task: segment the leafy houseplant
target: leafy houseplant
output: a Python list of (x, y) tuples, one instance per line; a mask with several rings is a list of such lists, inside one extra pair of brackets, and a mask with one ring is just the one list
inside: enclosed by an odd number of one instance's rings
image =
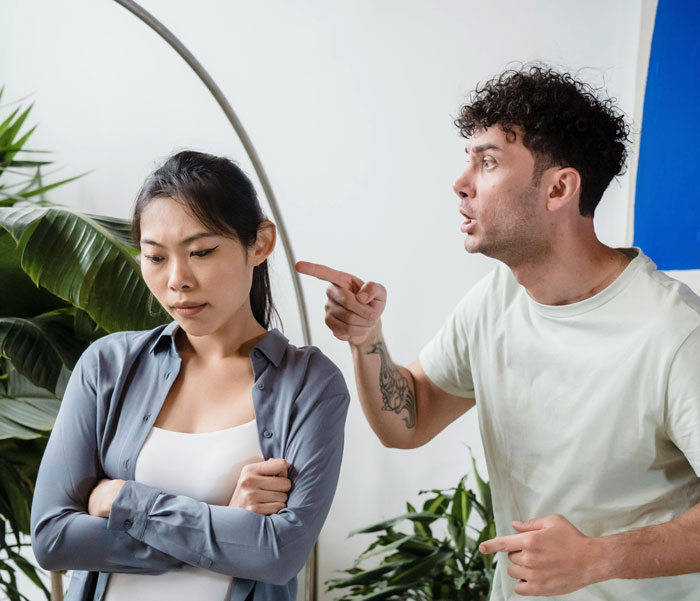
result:
[[(131, 248), (129, 224), (124, 220), (80, 214), (51, 204), (43, 198), (43, 193), (74, 178), (47, 185), (42, 184), (40, 169), (48, 162), (20, 160), (16, 155), (28, 151), (22, 147), (33, 129), (20, 137), (19, 131), (30, 109), (19, 114), (19, 108), (0, 124), (0, 177), (7, 173), (16, 177), (12, 184), (0, 183), (0, 358), (0, 589), (10, 601), (27, 599), (18, 589), (16, 575), (19, 569), (49, 596), (33, 565), (20, 554), (21, 547), (27, 544), (31, 502), (38, 466), (58, 410), (67, 379), (79, 356), (89, 343), (110, 332), (151, 328), (170, 320), (165, 311), (149, 311), (150, 294), (141, 277), (135, 249)], [(52, 577), (55, 598), (60, 598), (60, 576)]]
[[(487, 601), (493, 577), (495, 562), (491, 555), (482, 555), (477, 549), (480, 542), (495, 537), (495, 528), (489, 484), (481, 478), (472, 459), (477, 487), (477, 494), (465, 487), (466, 476), (462, 477), (455, 488), (419, 492), (431, 495), (424, 502), (421, 512), (407, 502), (407, 513), (351, 532), (350, 536), (368, 533), (377, 533), (376, 538), (356, 560), (353, 567), (344, 571), (348, 576), (327, 581), (328, 589), (351, 589), (335, 601), (405, 600), (426, 601), (448, 600), (461, 601)], [(473, 527), (470, 522), (474, 509), (483, 523), (480, 528)], [(412, 532), (408, 533), (396, 530), (398, 524), (412, 525)], [(372, 567), (359, 567), (371, 558), (380, 562)], [(433, 531), (441, 525), (444, 536)]]

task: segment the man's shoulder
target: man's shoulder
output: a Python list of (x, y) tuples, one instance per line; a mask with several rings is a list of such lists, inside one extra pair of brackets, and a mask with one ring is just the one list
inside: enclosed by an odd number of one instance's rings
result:
[(684, 323), (691, 330), (700, 325), (700, 297), (686, 284), (672, 277), (663, 271), (659, 270), (652, 260), (645, 256), (641, 256), (644, 260), (639, 273), (639, 286), (637, 290), (643, 292), (637, 302), (648, 306), (649, 311), (653, 312), (656, 321), (671, 324), (677, 324)]

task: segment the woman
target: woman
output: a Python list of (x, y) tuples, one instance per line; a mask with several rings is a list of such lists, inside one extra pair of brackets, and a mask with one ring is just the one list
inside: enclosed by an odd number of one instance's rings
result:
[(266, 261), (275, 244), (275, 226), (263, 217), (253, 186), (240, 169), (229, 160), (187, 150), (175, 155), (147, 179), (137, 199), (132, 223), (146, 285), (175, 321), (150, 331), (114, 333), (92, 343), (75, 366), (39, 471), (32, 511), (32, 544), (39, 563), (48, 570), (75, 570), (66, 600), (124, 601), (197, 599), (275, 601), (296, 599), (296, 576), (312, 548), (332, 501), (340, 466), (348, 393), (341, 372), (315, 347), (295, 348), (277, 329), (267, 330), (273, 310)]

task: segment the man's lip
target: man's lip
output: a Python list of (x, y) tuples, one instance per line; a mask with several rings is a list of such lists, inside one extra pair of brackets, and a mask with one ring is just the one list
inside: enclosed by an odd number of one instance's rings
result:
[(467, 213), (466, 211), (461, 208), (460, 207), (459, 212), (460, 214), (467, 219), (472, 220), (476, 219), (475, 218)]

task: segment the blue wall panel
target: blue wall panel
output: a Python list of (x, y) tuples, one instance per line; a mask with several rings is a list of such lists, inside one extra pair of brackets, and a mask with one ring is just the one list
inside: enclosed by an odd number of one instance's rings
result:
[(659, 0), (653, 36), (645, 97), (635, 203), (634, 242), (663, 270), (700, 269), (700, 0)]

